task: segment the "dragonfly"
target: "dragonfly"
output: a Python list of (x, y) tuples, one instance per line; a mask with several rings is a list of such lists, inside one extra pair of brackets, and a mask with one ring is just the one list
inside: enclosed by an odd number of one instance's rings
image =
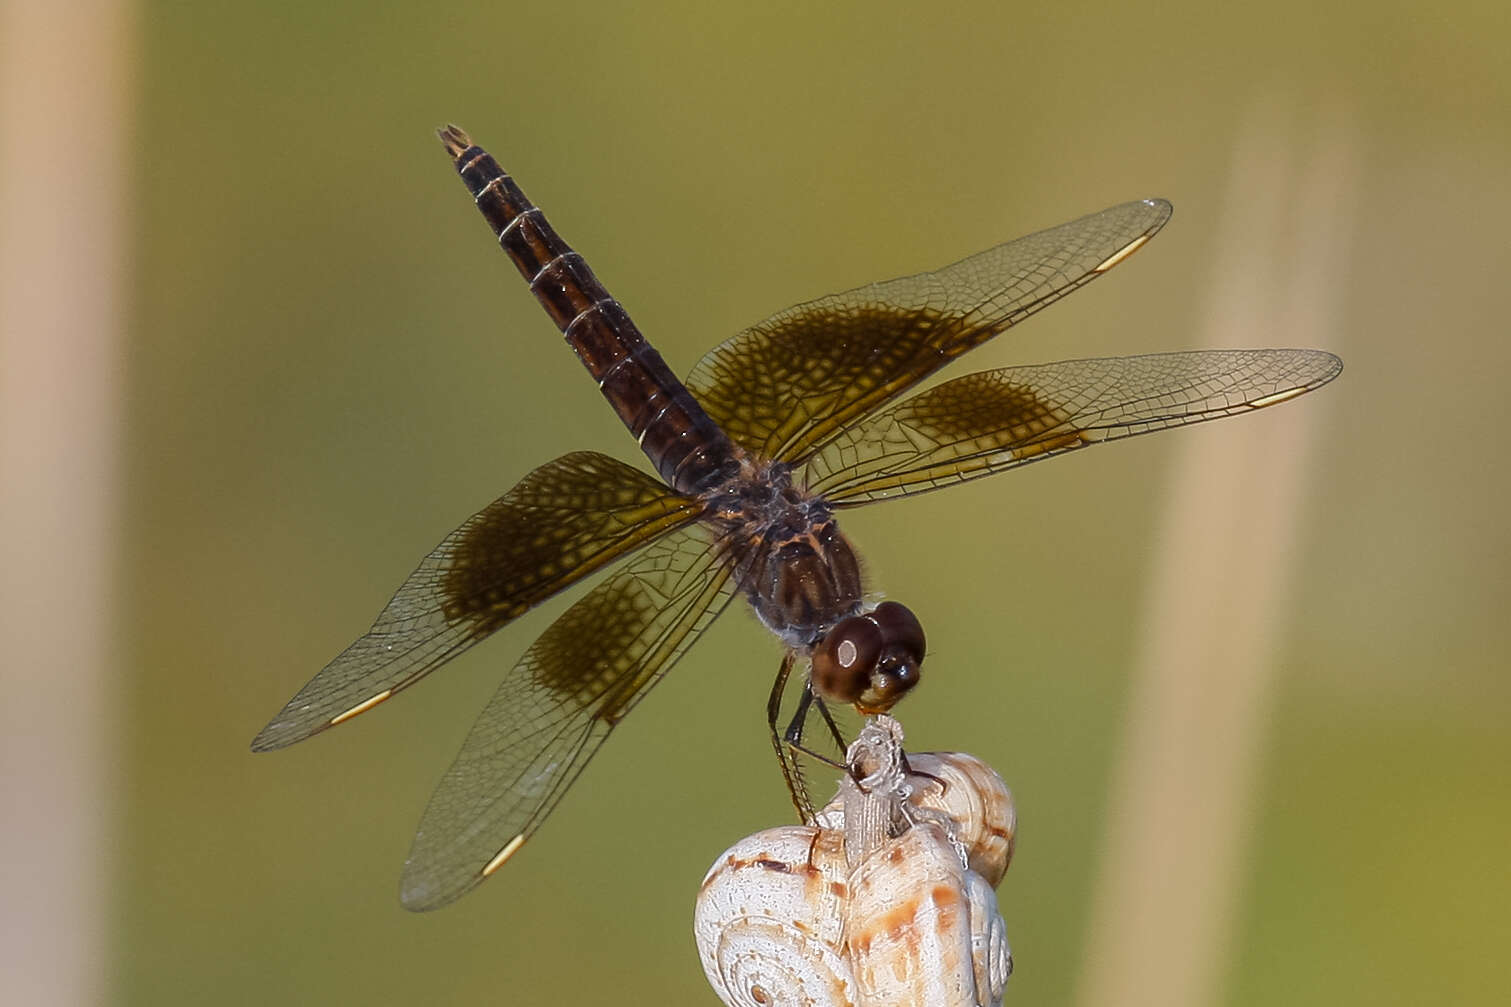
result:
[[(837, 735), (830, 709), (883, 714), (919, 682), (927, 641), (916, 614), (895, 600), (875, 601), (837, 515), (850, 508), (931, 492), (1109, 441), (1263, 409), (1320, 387), (1341, 372), (1338, 357), (1316, 349), (1207, 350), (1079, 360), (985, 370), (904, 395), (949, 363), (1122, 263), (1163, 228), (1173, 209), (1164, 199), (1132, 201), (1005, 243), (940, 269), (798, 303), (714, 347), (681, 382), (593, 273), (494, 158), (452, 125), (438, 136), (499, 243), (646, 456), (656, 475), (599, 452), (577, 451), (544, 464), (444, 538), (403, 582), (368, 631), (321, 669), (255, 737), (255, 752), (283, 748), (352, 719), (408, 688), (547, 599), (606, 567), (614, 568), (540, 635), (503, 678), (426, 807), (402, 872), (402, 905), (424, 911), (450, 903), (494, 873), (533, 836), (613, 730), (735, 599), (741, 597), (784, 646), (766, 712), (767, 728), (800, 816), (813, 816), (796, 760), (815, 710)], [(798, 692), (792, 721), (780, 724), (789, 682)]]

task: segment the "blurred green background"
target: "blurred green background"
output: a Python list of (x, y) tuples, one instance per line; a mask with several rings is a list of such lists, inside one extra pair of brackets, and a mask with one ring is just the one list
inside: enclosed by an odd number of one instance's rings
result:
[[(793, 301), (926, 268), (1131, 197), (1167, 196), (1178, 211), (1159, 241), (1115, 274), (976, 355), (974, 367), (1194, 346), (1208, 303), (1218, 231), (1255, 147), (1284, 187), (1319, 146), (1349, 151), (1347, 261), (1333, 263), (1337, 329), (1315, 340), (1348, 362), (1338, 383), (1286, 410), (1314, 410), (1317, 427), (1244, 862), (1232, 958), (1221, 965), (1220, 1002), (1238, 1004), (1488, 1003), (1505, 996), (1511, 744), (1511, 554), (1504, 447), (1511, 255), (1511, 25), (1504, 4), (1055, 5), (276, 3), (142, 5), (124, 519), (121, 816), (114, 855), (113, 994), (122, 1003), (712, 1003), (690, 941), (690, 902), (706, 867), (729, 842), (790, 813), (763, 734), (762, 705), (779, 650), (744, 612), (726, 617), (624, 726), (525, 853), (481, 889), (446, 911), (417, 917), (399, 909), (396, 877), (424, 802), (498, 678), (562, 605), (534, 614), (383, 710), (290, 751), (253, 757), (248, 740), (305, 680), (362, 630), (426, 549), (535, 465), (577, 447), (640, 458), (479, 222), (431, 130), (454, 120), (498, 156), (681, 373), (717, 341)], [(971, 749), (996, 765), (1017, 793), (1023, 838), (1001, 896), (1018, 965), (1007, 1003), (1074, 1003), (1164, 479), (1182, 436), (1222, 436), (1227, 424), (1136, 442), (846, 519), (877, 583), (921, 612), (929, 628), (931, 681), (903, 710), (915, 745)], [(1306, 226), (1301, 202), (1282, 199), (1281, 232)]]

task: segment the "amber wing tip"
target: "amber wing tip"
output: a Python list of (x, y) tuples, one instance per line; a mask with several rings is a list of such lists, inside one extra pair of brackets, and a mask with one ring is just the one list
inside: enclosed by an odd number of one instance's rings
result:
[(467, 149), (473, 145), (469, 136), (459, 127), (453, 124), (449, 124), (437, 131), (437, 135), (452, 158), (458, 158)]

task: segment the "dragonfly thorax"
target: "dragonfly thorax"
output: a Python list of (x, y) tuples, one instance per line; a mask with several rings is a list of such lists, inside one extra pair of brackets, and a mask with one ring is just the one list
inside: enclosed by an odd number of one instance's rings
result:
[(760, 619), (789, 646), (806, 653), (836, 624), (860, 611), (863, 593), (860, 565), (855, 552), (839, 528), (829, 504), (792, 482), (788, 465), (770, 462), (742, 465), (742, 472), (710, 495), (706, 519), (715, 525), (746, 597)]

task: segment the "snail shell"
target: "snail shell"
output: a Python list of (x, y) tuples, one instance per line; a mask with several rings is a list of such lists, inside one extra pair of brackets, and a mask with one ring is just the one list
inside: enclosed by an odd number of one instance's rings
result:
[(980, 875), (966, 868), (942, 826), (926, 821), (908, 830), (854, 872), (846, 908), (846, 938), (861, 1003), (869, 1007), (915, 1005), (947, 1007), (983, 1007), (1000, 1002), (1011, 961), (993, 890)]
[(1010, 863), (1015, 846), (1016, 818), (1012, 795), (1002, 778), (985, 762), (968, 753), (943, 752), (939, 753), (909, 753), (908, 761), (913, 792), (908, 800), (916, 806), (941, 812), (957, 825), (956, 838), (967, 848), (970, 868), (985, 878), (993, 889), (1000, 884)]
[(695, 933), (704, 970), (722, 1001), (732, 1007), (850, 1007), (980, 1007), (999, 1003), (1013, 964), (994, 889), (1011, 856), (1015, 821), (1010, 793), (995, 772), (976, 758), (958, 753), (907, 756), (911, 776), (889, 798), (907, 822), (900, 833), (868, 846), (853, 869), (846, 858), (845, 803), (838, 798), (821, 812), (814, 825), (771, 828), (740, 841), (717, 860), (704, 879), (695, 911)]
[(696, 903), (694, 929), (704, 970), (720, 999), (731, 1007), (750, 1007), (844, 1005), (857, 1003), (854, 979), (843, 939), (844, 905), (849, 885), (842, 832), (810, 826), (785, 826), (761, 831), (738, 842), (718, 859), (705, 877)]
[[(987, 763), (973, 755), (959, 752), (908, 753), (908, 801), (914, 807), (945, 816), (955, 826), (955, 837), (967, 850), (970, 868), (983, 876), (993, 888), (999, 885), (1009, 865), (1015, 847), (1016, 817), (1012, 794), (1003, 780)], [(818, 824), (833, 828), (844, 828), (842, 795), (838, 795), (815, 816)]]

